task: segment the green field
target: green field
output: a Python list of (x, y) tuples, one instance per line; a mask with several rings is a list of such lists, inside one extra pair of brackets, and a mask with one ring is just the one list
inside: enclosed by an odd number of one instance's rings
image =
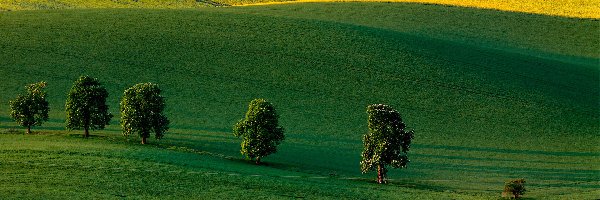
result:
[[(506, 180), (520, 178), (528, 180), (526, 197), (540, 199), (593, 199), (600, 196), (600, 133), (599, 114), (600, 49), (598, 20), (566, 18), (466, 8), (402, 3), (317, 3), (244, 7), (165, 10), (121, 9), (55, 10), (0, 12), (0, 132), (13, 132), (16, 124), (8, 119), (8, 102), (30, 82), (47, 81), (51, 110), (49, 122), (33, 129), (35, 135), (0, 134), (0, 196), (17, 199), (42, 197), (54, 199), (77, 198), (287, 198), (498, 199)], [(139, 146), (137, 137), (121, 137), (117, 115), (106, 131), (92, 132), (96, 137), (82, 140), (79, 132), (64, 132), (64, 100), (73, 80), (84, 74), (99, 78), (110, 92), (109, 103), (113, 114), (118, 114), (118, 101), (123, 91), (136, 83), (150, 81), (159, 84), (167, 100), (166, 114), (173, 124), (163, 140), (149, 140), (150, 145)], [(360, 175), (361, 136), (367, 131), (365, 107), (373, 103), (387, 103), (399, 110), (408, 126), (416, 131), (408, 169), (390, 170), (391, 184), (374, 185), (375, 174)], [(255, 166), (239, 155), (239, 140), (231, 134), (232, 125), (243, 116), (249, 101), (255, 98), (267, 98), (278, 108), (287, 136), (278, 153), (264, 159), (266, 166)]]

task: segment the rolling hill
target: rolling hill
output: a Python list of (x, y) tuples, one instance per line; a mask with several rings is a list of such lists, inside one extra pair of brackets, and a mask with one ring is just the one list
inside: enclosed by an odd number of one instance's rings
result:
[(84, 1), (78, 0), (0, 0), (0, 11), (23, 10), (56, 9), (97, 8), (149, 8), (153, 9), (176, 8), (193, 8), (218, 6), (261, 5), (298, 3), (348, 2), (358, 2), (411, 3), (429, 4), (475, 8), (527, 13), (567, 17), (578, 18), (600, 19), (600, 15), (597, 11), (600, 7), (600, 3), (593, 0), (562, 0), (550, 1), (528, 0), (513, 1), (497, 0), (389, 0), (178, 0), (174, 1), (166, 0), (88, 0)]
[[(44, 80), (48, 82), (51, 121), (36, 129), (40, 135), (0, 134), (2, 196), (33, 198), (41, 196), (52, 198), (297, 198), (424, 198), (493, 199), (499, 197), (505, 180), (522, 177), (528, 180), (528, 198), (593, 198), (599, 195), (598, 112), (599, 90), (598, 21), (594, 19), (580, 19), (445, 6), (397, 3), (311, 3), (244, 7), (188, 9), (91, 9), (0, 12), (0, 75), (0, 102), (8, 102), (28, 83)], [(106, 131), (92, 132), (97, 136), (88, 140), (79, 138), (79, 132), (63, 132), (65, 95), (73, 81), (82, 74), (98, 77), (109, 90), (111, 111), (117, 113), (118, 101), (124, 89), (136, 83), (150, 81), (160, 84), (167, 99), (167, 115), (172, 122), (172, 128), (162, 141), (150, 140), (150, 146), (137, 145), (136, 137), (125, 139), (121, 136), (116, 117)], [(365, 106), (373, 103), (386, 103), (398, 108), (409, 127), (415, 129), (416, 137), (410, 153), (411, 163), (407, 169), (390, 170), (391, 185), (383, 186), (372, 184), (373, 174), (361, 175), (358, 168), (361, 148), (361, 136), (366, 130)], [(248, 102), (254, 98), (267, 98), (277, 107), (288, 136), (278, 153), (265, 159), (267, 166), (255, 166), (245, 162), (239, 154), (239, 141), (230, 134), (233, 123), (242, 117)], [(10, 133), (16, 128), (8, 118), (8, 104), (0, 104), (0, 127)]]

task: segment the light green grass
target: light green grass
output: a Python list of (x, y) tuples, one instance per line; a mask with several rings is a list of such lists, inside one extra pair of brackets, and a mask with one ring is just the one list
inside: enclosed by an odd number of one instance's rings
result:
[[(599, 164), (598, 105), (599, 99), (597, 58), (568, 62), (574, 56), (560, 52), (561, 59), (547, 59), (538, 52), (552, 51), (547, 43), (532, 49), (515, 47), (489, 48), (503, 43), (484, 41), (493, 34), (483, 22), (470, 22), (482, 30), (482, 35), (472, 34), (466, 29), (456, 29), (457, 37), (435, 37), (435, 30), (411, 32), (373, 22), (331, 18), (321, 12), (363, 8), (374, 12), (383, 8), (378, 4), (357, 4), (323, 5), (326, 10), (318, 10), (315, 3), (255, 8), (181, 10), (84, 10), (8, 12), (0, 15), (0, 68), (0, 102), (9, 102), (27, 83), (43, 80), (48, 81), (51, 121), (39, 129), (58, 135), (0, 135), (0, 143), (5, 189), (0, 192), (16, 198), (43, 195), (53, 199), (72, 195), (82, 198), (129, 197), (192, 198), (247, 197), (283, 198), (282, 196), (361, 198), (363, 193), (395, 198), (429, 199), (498, 198), (505, 180), (522, 177), (528, 180), (529, 193), (525, 197), (541, 198), (594, 198), (598, 195)], [(167, 99), (167, 113), (173, 128), (162, 141), (149, 141), (157, 146), (141, 147), (136, 141), (124, 142), (115, 124), (99, 134), (103, 137), (86, 140), (62, 134), (65, 96), (73, 80), (84, 74), (99, 78), (109, 90), (111, 111), (117, 113), (118, 99), (124, 89), (138, 82), (152, 81), (160, 85)], [(362, 135), (366, 130), (365, 106), (372, 103), (386, 103), (398, 108), (409, 127), (417, 131), (408, 169), (390, 171), (390, 178), (395, 179), (390, 186), (378, 186), (371, 183), (374, 174), (360, 175), (358, 165)], [(287, 129), (287, 139), (280, 147), (280, 152), (265, 159), (268, 166), (256, 167), (240, 160), (238, 140), (230, 134), (232, 124), (242, 117), (250, 100), (261, 97), (274, 103), (281, 115), (281, 124)], [(591, 21), (477, 10), (477, 16), (493, 16), (555, 27), (568, 24), (594, 28)], [(112, 166), (142, 169), (155, 165), (182, 171), (178, 176), (176, 172), (145, 173), (98, 170), (87, 176), (88, 171), (73, 166), (93, 165), (97, 161)], [(567, 28), (559, 32), (549, 32), (543, 37), (556, 38), (564, 34), (567, 46), (581, 34), (584, 41), (593, 42), (594, 29), (575, 30)], [(0, 105), (0, 127), (10, 129), (7, 104)], [(165, 189), (144, 193), (134, 187), (141, 182), (151, 186), (166, 185)], [(409, 7), (414, 5), (398, 4), (395, 11), (441, 9), (434, 6)], [(215, 177), (204, 174), (215, 170), (246, 175), (238, 177), (222, 174)], [(530, 35), (506, 34), (507, 41), (534, 37)], [(456, 10), (467, 18), (487, 20), (473, 17), (470, 9)], [(85, 188), (96, 188), (89, 192), (72, 193), (80, 184)], [(575, 55), (585, 55), (586, 50), (568, 49)], [(72, 161), (72, 166), (47, 166)], [(473, 35), (467, 42), (457, 41), (466, 35)], [(30, 163), (46, 163), (45, 167), (37, 167)], [(519, 26), (534, 31), (541, 27)], [(334, 178), (310, 179), (314, 175)], [(35, 179), (40, 179), (39, 184), (28, 186)], [(280, 16), (287, 9), (293, 15)], [(283, 176), (305, 177), (297, 180)], [(340, 179), (359, 177), (358, 181)], [(197, 170), (200, 174), (182, 174)], [(396, 22), (409, 24), (411, 19)]]
[[(371, 184), (364, 179), (348, 180), (344, 177), (304, 171), (290, 170), (291, 164), (271, 163), (266, 166), (256, 166), (237, 158), (211, 156), (204, 152), (190, 151), (185, 148), (161, 144), (142, 146), (136, 143), (124, 141), (113, 136), (102, 136), (84, 140), (77, 135), (37, 135), (33, 136), (13, 135), (2, 135), (1, 145), (2, 159), (0, 165), (3, 175), (0, 179), (3, 183), (0, 192), (4, 198), (47, 198), (54, 199), (77, 198), (109, 198), (154, 199), (259, 198), (317, 198), (322, 199), (381, 198), (473, 198), (466, 195), (423, 189), (415, 189), (416, 185), (405, 183), (395, 182), (386, 186)], [(172, 139), (164, 143), (178, 144), (177, 140)], [(209, 139), (204, 143), (216, 142)]]

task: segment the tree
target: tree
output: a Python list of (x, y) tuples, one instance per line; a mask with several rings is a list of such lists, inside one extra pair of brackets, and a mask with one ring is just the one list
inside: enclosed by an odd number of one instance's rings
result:
[(47, 92), (44, 90), (47, 85), (44, 81), (32, 84), (26, 86), (26, 93), (20, 94), (13, 100), (9, 102), (11, 111), (11, 118), (17, 122), (20, 126), (27, 127), (27, 132), (25, 133), (31, 134), (31, 126), (41, 126), (43, 122), (48, 121), (49, 104), (46, 98)]
[(525, 185), (524, 187), (525, 180), (521, 178), (522, 179), (517, 179), (506, 182), (505, 185), (503, 193), (503, 196), (508, 196), (510, 193), (515, 199), (519, 199), (521, 194), (522, 195), (526, 192)]
[(237, 138), (242, 137), (243, 140), (241, 144), (241, 154), (246, 156), (251, 159), (256, 159), (256, 164), (260, 164), (261, 158), (277, 152), (277, 145), (279, 145), (284, 138), (284, 129), (278, 125), (278, 119), (279, 117), (275, 110), (274, 106), (270, 103), (263, 99), (255, 99), (250, 102), (249, 107), (244, 119), (242, 119), (234, 125), (233, 133)]
[(151, 132), (155, 132), (155, 138), (158, 139), (162, 138), (168, 129), (169, 121), (163, 113), (165, 106), (165, 101), (157, 84), (149, 83), (139, 83), (130, 88), (125, 91), (120, 103), (121, 123), (123, 129), (123, 133), (125, 136), (136, 133), (142, 138), (141, 144), (147, 144), (146, 140), (149, 136)]
[(377, 183), (385, 183), (385, 179), (387, 171), (386, 165), (390, 165), (395, 168), (402, 168), (406, 167), (409, 161), (407, 153), (408, 153), (414, 133), (413, 131), (405, 131), (405, 126), (398, 111), (387, 105), (379, 104), (376, 104), (367, 106), (368, 122), (368, 126), (369, 132), (363, 136), (364, 148), (362, 155), (362, 159), (360, 163), (362, 174), (376, 169), (378, 173)]
[(97, 79), (86, 76), (81, 76), (74, 83), (68, 94), (66, 102), (66, 128), (69, 130), (84, 128), (84, 137), (88, 137), (90, 128), (93, 130), (100, 129), (104, 129), (106, 124), (108, 125), (113, 115), (108, 112), (108, 107), (106, 104), (106, 99), (108, 96), (108, 92)]

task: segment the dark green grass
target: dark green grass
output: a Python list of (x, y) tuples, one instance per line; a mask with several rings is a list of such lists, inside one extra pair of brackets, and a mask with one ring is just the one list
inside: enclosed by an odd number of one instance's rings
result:
[[(341, 23), (322, 18), (274, 17), (282, 9), (306, 9), (314, 6), (299, 5), (235, 10), (94, 10), (10, 12), (0, 14), (0, 73), (3, 79), (0, 89), (0, 102), (8, 102), (28, 83), (44, 80), (49, 83), (51, 121), (40, 129), (63, 130), (64, 100), (69, 87), (78, 76), (85, 74), (99, 78), (111, 93), (109, 102), (113, 113), (117, 113), (118, 101), (123, 90), (139, 82), (151, 81), (159, 84), (167, 97), (167, 114), (172, 122), (172, 131), (157, 146), (143, 147), (118, 137), (118, 125), (110, 126), (103, 138), (84, 140), (70, 135), (36, 136), (1, 135), (2, 157), (18, 163), (0, 165), (8, 175), (3, 183), (21, 186), (3, 190), (2, 194), (34, 195), (26, 192), (41, 187), (38, 194), (58, 198), (71, 194), (76, 185), (57, 187), (55, 181), (74, 177), (87, 188), (100, 187), (96, 191), (76, 193), (83, 198), (101, 198), (112, 196), (156, 197), (203, 196), (212, 197), (279, 197), (281, 193), (290, 196), (360, 198), (362, 193), (396, 197), (425, 198), (468, 198), (464, 194), (477, 198), (497, 198), (505, 180), (522, 177), (528, 180), (530, 198), (591, 198), (598, 195), (599, 91), (597, 58), (570, 62), (570, 53), (561, 54), (564, 60), (546, 59), (537, 52), (553, 51), (543, 46), (535, 49), (507, 51), (429, 35), (349, 21)], [(366, 130), (365, 106), (372, 103), (386, 103), (398, 108), (410, 128), (415, 128), (416, 136), (408, 169), (390, 171), (393, 185), (380, 187), (368, 182), (374, 174), (360, 175), (358, 165), (362, 135)], [(240, 160), (237, 140), (230, 133), (233, 123), (242, 117), (252, 98), (266, 98), (274, 103), (281, 115), (281, 124), (287, 129), (287, 140), (281, 145), (280, 152), (265, 159), (269, 166), (255, 167)], [(30, 167), (25, 162), (51, 162), (48, 158), (32, 159), (40, 154), (56, 155), (58, 160), (81, 160), (77, 165), (89, 165), (97, 160), (108, 163), (115, 162), (138, 169), (165, 163), (183, 171), (223, 171), (248, 175), (237, 178), (223, 175), (217, 178), (198, 174), (189, 179), (165, 172), (135, 176), (130, 172), (99, 171), (93, 175), (103, 184), (94, 184), (86, 175), (86, 170)], [(590, 27), (587, 21), (488, 11), (503, 17), (528, 20), (554, 27), (569, 23)], [(113, 192), (125, 184), (136, 185), (143, 182), (152, 186), (167, 185), (166, 189), (144, 193), (132, 186), (121, 192)], [(7, 103), (0, 105), (0, 127), (10, 128)], [(309, 179), (314, 176), (362, 177), (358, 180)], [(576, 31), (565, 29), (543, 36), (553, 38), (558, 34), (572, 36)], [(39, 185), (26, 187), (27, 180), (44, 179)], [(360, 4), (372, 10), (383, 9), (377, 4)], [(347, 9), (358, 4), (340, 4), (340, 9)], [(298, 180), (282, 177), (287, 175), (306, 177)], [(481, 35), (470, 39), (477, 42), (491, 31)], [(270, 177), (251, 177), (254, 171)], [(85, 156), (93, 150), (99, 158)], [(54, 173), (45, 179), (41, 171)], [(192, 189), (201, 186), (211, 193)], [(50, 152), (36, 153), (35, 149), (45, 149)], [(587, 55), (584, 49), (574, 55)], [(470, 10), (466, 9), (464, 15), (470, 16)], [(517, 41), (518, 35), (509, 34)], [(585, 41), (596, 41), (583, 36)]]
[(282, 5), (247, 7), (234, 7), (226, 9), (233, 12), (280, 17), (322, 20), (388, 29), (405, 33), (424, 36), (479, 46), (489, 47), (524, 54), (573, 62), (593, 62), (597, 65), (600, 54), (600, 38), (597, 37), (600, 24), (598, 20), (586, 19), (576, 19), (530, 14), (478, 9), (466, 9), (461, 7), (432, 5), (426, 5), (415, 3), (356, 3), (310, 3)]

